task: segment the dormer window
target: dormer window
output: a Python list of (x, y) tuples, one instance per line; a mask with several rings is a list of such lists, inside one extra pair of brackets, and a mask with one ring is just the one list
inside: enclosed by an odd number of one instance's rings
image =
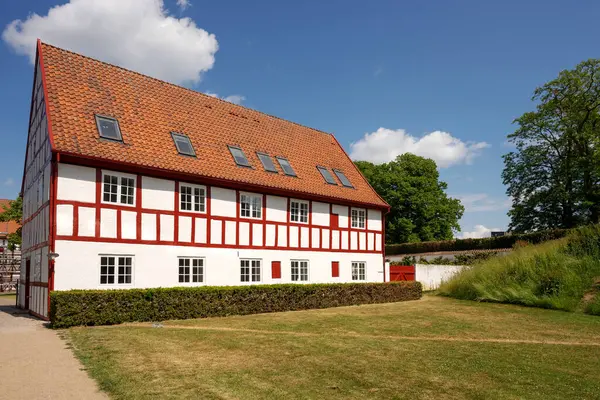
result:
[(95, 117), (98, 131), (101, 138), (122, 142), (122, 137), (119, 126), (118, 121), (114, 118), (97, 115)]
[(296, 176), (296, 173), (287, 159), (282, 157), (276, 157), (278, 161), (280, 166), (285, 174), (291, 176)]
[(188, 136), (179, 133), (171, 132), (171, 135), (173, 139), (179, 154), (184, 155), (195, 157), (196, 155), (194, 149)]
[(350, 182), (349, 180), (342, 171), (335, 169), (333, 171), (342, 184), (342, 185), (346, 187), (353, 188), (353, 186)]
[(323, 177), (325, 181), (329, 184), (333, 185), (337, 185), (336, 181), (335, 180), (329, 171), (329, 170), (324, 167), (318, 166), (317, 167), (317, 168)]
[(251, 167), (251, 166), (245, 154), (241, 148), (233, 146), (228, 146), (229, 149), (237, 165), (240, 166), (247, 167)]

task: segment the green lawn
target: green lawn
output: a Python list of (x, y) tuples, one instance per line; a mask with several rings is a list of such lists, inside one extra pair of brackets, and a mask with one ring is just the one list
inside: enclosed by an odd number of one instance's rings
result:
[(109, 327), (77, 328), (61, 331), (85, 366), (102, 388), (118, 399), (159, 398), (256, 399), (521, 399), (600, 399), (600, 317), (540, 309), (456, 300), (428, 295), (419, 301), (247, 316), (166, 322), (163, 328), (154, 328), (148, 323), (132, 324)]

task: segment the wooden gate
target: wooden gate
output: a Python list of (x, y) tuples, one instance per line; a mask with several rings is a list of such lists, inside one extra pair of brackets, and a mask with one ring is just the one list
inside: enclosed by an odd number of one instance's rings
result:
[(406, 266), (390, 265), (390, 281), (415, 281), (415, 266)]

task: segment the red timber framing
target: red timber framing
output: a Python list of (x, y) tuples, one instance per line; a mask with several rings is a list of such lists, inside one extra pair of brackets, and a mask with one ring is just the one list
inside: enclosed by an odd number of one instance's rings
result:
[[(313, 224), (312, 211), (312, 200), (303, 200), (309, 203), (309, 218), (308, 223), (291, 222), (291, 201), (290, 194), (287, 195), (287, 216), (285, 222), (271, 221), (266, 219), (266, 195), (253, 190), (236, 189), (236, 217), (211, 215), (211, 186), (201, 182), (194, 183), (206, 185), (206, 213), (200, 213), (180, 210), (179, 187), (180, 181), (175, 179), (174, 202), (174, 210), (170, 211), (142, 208), (143, 180), (141, 174), (137, 174), (135, 207), (125, 205), (102, 203), (102, 168), (96, 166), (96, 190), (95, 203), (66, 200), (55, 200), (55, 205), (72, 205), (74, 214), (80, 207), (95, 208), (95, 236), (76, 236), (78, 220), (77, 216), (73, 215), (73, 235), (56, 235), (54, 239), (61, 240), (116, 243), (188, 246), (199, 247), (258, 249), (360, 253), (382, 254), (384, 250), (383, 244), (378, 251), (376, 244), (369, 241), (376, 240), (378, 234), (383, 235), (383, 230), (375, 230), (351, 228), (351, 206), (345, 206), (348, 210), (348, 226), (344, 228), (317, 225)], [(245, 218), (240, 216), (240, 195), (244, 191), (262, 196), (262, 210), (260, 219)], [(117, 228), (116, 237), (102, 237), (100, 233), (102, 209), (111, 209), (117, 212)], [(136, 211), (136, 239), (122, 238), (120, 224), (122, 211)], [(156, 240), (143, 240), (141, 235), (142, 227), (142, 214), (156, 215)], [(173, 216), (173, 240), (161, 240), (161, 215)], [(190, 241), (181, 241), (179, 237), (179, 217), (188, 217), (192, 219)], [(199, 233), (196, 229), (195, 217), (206, 219), (206, 243), (197, 243)], [(226, 244), (226, 225), (228, 221), (236, 222), (235, 243)], [(213, 221), (221, 221), (221, 237), (218, 242), (211, 237), (211, 228)], [(240, 244), (240, 223), (247, 223), (249, 228), (248, 244)], [(285, 226), (287, 234), (286, 246), (278, 246), (279, 226)], [(275, 226), (275, 236), (274, 245), (266, 246), (268, 225)], [(262, 225), (261, 245), (254, 245), (254, 225)], [(290, 246), (290, 233), (295, 226), (297, 233), (297, 246)], [(312, 237), (313, 229), (318, 230), (318, 247), (313, 248)], [(333, 248), (333, 230), (339, 232), (338, 248)], [(323, 247), (323, 230), (329, 233), (329, 242), (327, 247)], [(356, 236), (356, 249), (351, 249), (351, 239), (353, 232)], [(360, 233), (364, 234), (365, 244), (360, 246)], [(308, 230), (308, 234), (302, 242), (302, 229)], [(329, 204), (330, 218), (333, 213), (333, 205)], [(342, 238), (347, 241), (345, 249), (342, 245)], [(326, 199), (320, 199), (319, 202), (326, 203)], [(191, 181), (186, 179), (180, 182), (186, 183)], [(111, 171), (119, 171), (112, 166)], [(385, 211), (381, 209), (382, 219)], [(57, 199), (54, 192), (53, 199)], [(56, 228), (54, 223), (53, 233)]]

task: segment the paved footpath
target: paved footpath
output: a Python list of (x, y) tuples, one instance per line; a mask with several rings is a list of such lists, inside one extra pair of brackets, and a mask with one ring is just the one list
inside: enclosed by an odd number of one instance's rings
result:
[(84, 399), (88, 400), (101, 399), (108, 399), (107, 395), (99, 391), (96, 384), (82, 369), (83, 367), (63, 340), (59, 338), (56, 332), (45, 327), (44, 322), (31, 317), (14, 307), (14, 297), (8, 297), (0, 296), (0, 398), (13, 399)]

